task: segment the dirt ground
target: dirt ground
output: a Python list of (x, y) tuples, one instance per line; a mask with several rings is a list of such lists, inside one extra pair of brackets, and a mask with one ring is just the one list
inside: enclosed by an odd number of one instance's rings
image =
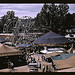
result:
[(0, 72), (29, 72), (29, 69), (27, 65), (25, 66), (15, 67), (14, 70), (8, 69), (4, 69), (0, 70)]
[[(29, 69), (28, 65), (24, 65), (26, 66), (14, 67), (14, 70), (13, 70), (6, 68), (8, 69), (1, 69), (0, 72), (30, 72)], [(40, 55), (33, 55), (31, 56), (36, 58), (35, 59), (38, 63), (38, 56)], [(40, 69), (38, 69), (38, 72), (42, 72), (42, 70)], [(41, 60), (41, 55), (40, 57), (40, 62)]]

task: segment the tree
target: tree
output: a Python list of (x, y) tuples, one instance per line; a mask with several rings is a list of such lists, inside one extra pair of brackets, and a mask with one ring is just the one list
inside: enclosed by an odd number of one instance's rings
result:
[(15, 18), (15, 12), (13, 11), (7, 11), (6, 15), (5, 15), (1, 17), (1, 21), (3, 29), (2, 30), (8, 33), (8, 32), (12, 32), (12, 30), (15, 25), (17, 18), (16, 16)]
[(61, 32), (59, 33), (64, 35), (66, 28), (68, 25), (66, 24), (66, 20), (67, 20), (66, 16), (68, 13), (69, 6), (66, 4), (61, 4), (58, 6), (59, 10), (59, 31), (57, 32)]
[(4, 32), (3, 31), (3, 26), (0, 18), (0, 33)]
[(44, 4), (44, 5), (40, 13), (38, 13), (35, 19), (35, 27), (38, 27), (39, 30), (44, 32), (45, 30), (45, 32), (50, 30), (47, 29), (48, 25), (48, 15), (47, 11), (48, 5)]
[(64, 35), (67, 34), (65, 33), (67, 28), (68, 30), (71, 26), (73, 22), (73, 16), (69, 13), (67, 14), (66, 14), (64, 19), (63, 20), (62, 24), (61, 33), (64, 33)]
[(71, 14), (73, 19), (71, 19), (72, 21), (72, 26), (75, 27), (75, 13)]
[[(69, 6), (66, 4), (55, 5), (54, 3), (50, 4), (49, 3), (47, 4), (45, 3), (40, 12), (40, 13), (37, 14), (35, 21), (35, 27), (36, 27), (41, 31), (45, 32), (49, 32), (51, 30), (57, 33), (59, 33), (59, 31), (61, 35), (61, 28), (62, 29), (64, 25), (63, 24), (65, 17), (65, 16), (68, 12)], [(63, 29), (62, 32), (64, 31)]]

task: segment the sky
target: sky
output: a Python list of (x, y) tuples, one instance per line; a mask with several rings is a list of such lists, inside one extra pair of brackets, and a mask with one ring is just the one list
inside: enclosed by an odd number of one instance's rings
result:
[[(27, 3), (25, 4), (26, 3), (22, 4), (21, 3), (19, 4), (15, 4), (17, 3), (12, 4), (8, 3), (10, 4), (4, 4), (0, 3), (0, 17), (6, 14), (7, 11), (15, 11), (15, 16), (18, 16), (20, 18), (24, 16), (29, 16), (35, 18), (33, 17), (37, 17), (35, 16), (40, 12), (42, 7), (43, 7), (43, 3), (34, 3), (30, 4), (32, 3), (28, 4)], [(69, 12), (71, 13), (75, 13), (75, 4), (69, 4)]]

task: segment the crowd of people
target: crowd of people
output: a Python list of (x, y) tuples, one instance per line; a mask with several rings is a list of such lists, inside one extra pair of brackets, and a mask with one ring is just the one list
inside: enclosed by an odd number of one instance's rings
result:
[[(36, 62), (35, 57), (30, 56), (32, 55), (27, 55), (28, 57), (27, 56), (28, 60), (27, 58), (27, 64), (32, 63), (38, 63), (39, 62), (38, 66), (39, 64), (39, 67), (37, 68), (42, 69), (42, 72), (50, 72), (49, 67), (47, 64), (45, 67), (44, 63), (42, 67), (41, 65), (42, 65), (40, 60), (40, 56), (39, 55)], [(43, 62), (46, 62), (47, 60), (44, 55), (42, 56), (41, 57)]]

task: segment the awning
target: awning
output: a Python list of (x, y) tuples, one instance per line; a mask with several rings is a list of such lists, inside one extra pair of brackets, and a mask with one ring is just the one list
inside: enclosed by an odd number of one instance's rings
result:
[(37, 63), (29, 63), (29, 66), (37, 66), (39, 64)]
[(50, 49), (45, 50), (47, 49), (39, 51), (42, 53), (43, 53), (47, 54), (55, 52), (62, 53), (67, 50), (63, 48), (48, 48)]
[(18, 48), (23, 48), (33, 46), (30, 44), (23, 43), (23, 44), (15, 46)]

